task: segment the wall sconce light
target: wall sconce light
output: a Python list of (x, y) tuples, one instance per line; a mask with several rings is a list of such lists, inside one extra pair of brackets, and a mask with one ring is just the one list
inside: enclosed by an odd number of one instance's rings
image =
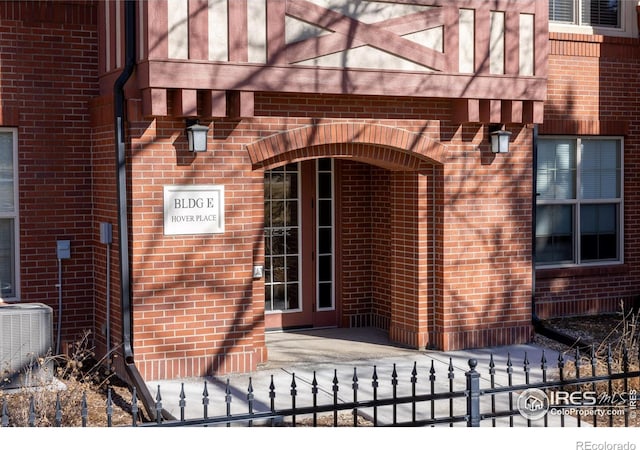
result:
[(499, 125), (495, 125), (489, 127), (489, 132), (491, 140), (491, 149), (493, 153), (509, 153), (509, 140), (512, 133), (503, 129), (503, 126)]
[(186, 123), (187, 127), (186, 128), (187, 137), (188, 141), (189, 151), (194, 152), (207, 152), (207, 140), (208, 126), (200, 125), (197, 120), (187, 120)]

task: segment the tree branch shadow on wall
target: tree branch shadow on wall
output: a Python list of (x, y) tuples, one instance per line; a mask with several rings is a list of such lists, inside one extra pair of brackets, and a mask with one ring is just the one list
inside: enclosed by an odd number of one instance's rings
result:
[[(482, 166), (493, 166), (498, 171), (510, 171), (508, 158), (499, 159), (491, 152), (485, 125), (471, 123), (453, 124), (450, 104), (447, 112), (439, 116), (426, 117), (419, 112), (411, 113), (402, 118), (419, 119), (423, 122), (412, 131), (417, 135), (433, 135), (432, 124), (437, 121), (440, 130), (439, 141), (446, 145), (451, 144), (459, 133), (462, 142), (474, 142), (480, 132), (484, 133), (477, 147), (477, 151), (465, 157), (463, 172), (460, 178), (469, 184), (483, 187), (493, 182), (492, 174), (479, 175), (474, 163), (479, 160)], [(458, 189), (445, 181), (448, 203), (451, 207), (450, 212), (473, 233), (475, 239), (482, 247), (491, 248), (487, 256), (494, 272), (505, 271), (504, 249), (510, 241), (511, 231), (502, 223), (495, 223), (483, 228), (474, 223), (463, 207), (470, 199), (479, 198), (482, 194), (480, 187), (472, 190)], [(238, 299), (236, 305), (241, 312), (235, 314), (230, 324), (223, 327), (228, 330), (222, 341), (206, 350), (213, 352), (215, 359), (225, 354), (236, 342), (238, 335), (251, 336), (254, 328), (264, 327), (263, 304), (258, 304), (254, 301), (252, 276), (248, 273), (233, 287)], [(504, 281), (509, 287), (501, 293), (499, 321), (507, 323), (510, 319), (509, 301), (520, 288), (525, 289), (524, 283)], [(531, 185), (530, 172), (523, 170), (519, 172), (511, 172), (513, 176), (501, 192), (496, 195), (502, 196), (524, 189)], [(214, 139), (226, 140), (240, 124), (241, 120), (214, 119)], [(180, 135), (174, 142), (177, 165), (183, 167), (197, 164), (197, 156), (182, 150), (186, 143)], [(149, 292), (152, 297), (171, 296), (173, 292), (191, 281), (189, 275), (176, 276), (175, 282)], [(215, 279), (216, 271), (211, 271), (212, 278), (204, 286), (214, 298), (224, 298), (229, 286), (224, 279)], [(242, 209), (233, 209), (227, 212), (227, 222), (234, 225), (227, 233), (233, 230), (240, 233), (239, 241), (251, 234), (246, 230), (241, 231), (238, 225), (243, 220), (244, 208), (251, 208), (243, 205)], [(262, 234), (254, 230), (253, 255), (243, 257), (249, 266), (262, 255)], [(326, 111), (320, 114), (305, 113), (301, 116), (316, 122), (332, 118), (345, 119), (345, 113)], [(257, 176), (246, 171), (224, 174), (225, 179), (247, 179), (256, 178), (254, 200), (259, 197)], [(374, 112), (353, 112), (347, 117), (374, 121), (382, 119)], [(143, 250), (145, 255), (152, 256), (162, 249), (165, 243), (159, 239), (156, 246), (150, 245)], [(342, 80), (343, 89), (348, 92), (351, 82), (352, 73), (344, 70)], [(445, 301), (469, 302), (454, 292), (444, 293)], [(286, 84), (286, 80), (274, 80), (267, 90), (277, 91)], [(496, 321), (493, 308), (489, 312), (477, 314), (481, 322), (489, 319)], [(515, 209), (504, 213), (504, 219), (521, 214)], [(250, 79), (237, 81), (237, 88), (241, 89)], [(206, 272), (207, 266), (205, 261), (194, 262)], [(463, 267), (466, 263), (462, 258), (451, 263)], [(426, 109), (431, 99), (419, 99), (416, 103), (424, 103)], [(432, 82), (427, 74), (422, 82), (426, 85)], [(185, 172), (185, 177), (195, 176), (196, 171), (194, 167), (192, 174)], [(316, 142), (316, 135), (311, 135), (308, 142)], [(521, 224), (531, 229), (531, 223)], [(215, 372), (216, 367), (210, 367), (209, 372)], [(519, 139), (520, 135), (516, 134), (513, 139)], [(216, 237), (210, 240), (215, 245)], [(158, 331), (162, 331), (162, 326), (158, 325)], [(400, 103), (404, 99), (394, 99)], [(146, 267), (142, 263), (141, 271)], [(351, 27), (358, 27), (352, 22)], [(441, 216), (446, 211), (440, 210)]]

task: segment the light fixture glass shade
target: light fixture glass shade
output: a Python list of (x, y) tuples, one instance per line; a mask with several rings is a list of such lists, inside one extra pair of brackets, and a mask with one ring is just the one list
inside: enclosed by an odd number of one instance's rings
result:
[(196, 123), (186, 128), (189, 148), (189, 151), (196, 152), (205, 152), (207, 149), (207, 139), (208, 127)]
[(509, 140), (512, 133), (508, 131), (504, 130), (499, 130), (491, 133), (491, 149), (493, 153), (508, 153), (509, 149)]

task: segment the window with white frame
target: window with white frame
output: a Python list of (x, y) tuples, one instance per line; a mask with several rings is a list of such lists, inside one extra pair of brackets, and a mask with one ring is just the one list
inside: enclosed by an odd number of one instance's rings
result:
[(539, 138), (536, 173), (537, 200), (536, 211), (536, 243), (535, 258), (537, 266), (615, 263), (622, 262), (622, 182), (623, 168), (621, 139), (609, 138), (564, 137), (560, 138)]
[(621, 0), (549, 0), (549, 21), (575, 25), (580, 25), (596, 27), (621, 28)]
[(18, 245), (18, 239), (17, 170), (17, 132), (13, 129), (6, 129), (0, 128), (0, 298), (5, 299), (14, 299), (19, 295), (17, 290), (18, 284), (18, 257), (17, 253)]

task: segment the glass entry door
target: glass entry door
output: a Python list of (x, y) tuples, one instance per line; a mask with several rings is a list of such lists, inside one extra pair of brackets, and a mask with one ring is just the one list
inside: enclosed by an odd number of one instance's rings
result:
[(307, 328), (321, 326), (335, 326), (337, 322), (336, 315), (335, 286), (334, 187), (333, 163), (331, 158), (290, 164), (267, 171), (264, 175), (265, 297), (266, 329)]
[(265, 172), (264, 180), (265, 197), (264, 201), (265, 224), (264, 228), (265, 244), (265, 311), (270, 312), (277, 311), (286, 312), (301, 311), (300, 298), (300, 213), (299, 187), (300, 175), (299, 164), (290, 164), (286, 166)]

